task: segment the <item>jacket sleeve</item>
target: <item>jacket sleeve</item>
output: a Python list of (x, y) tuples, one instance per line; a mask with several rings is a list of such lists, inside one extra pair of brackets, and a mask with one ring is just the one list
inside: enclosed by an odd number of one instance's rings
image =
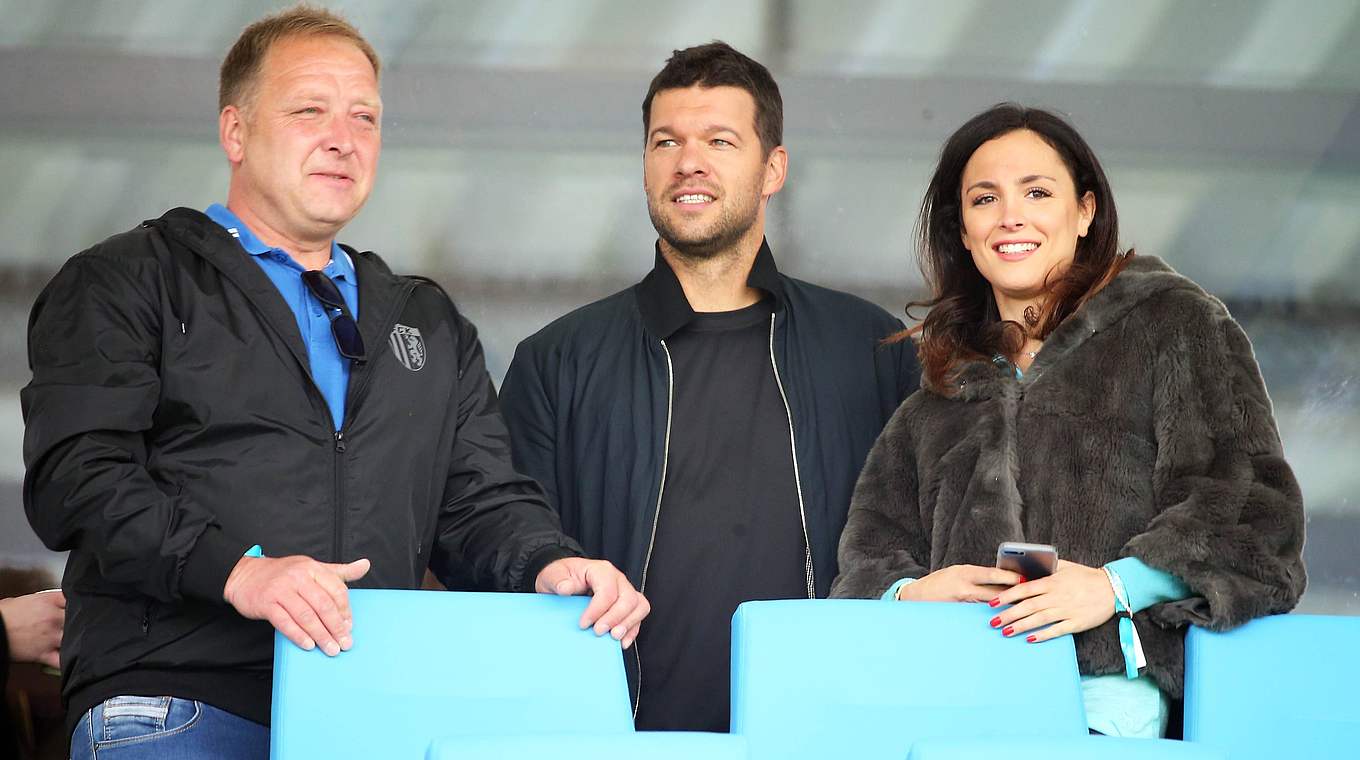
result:
[(1146, 531), (1130, 540), (1120, 555), (1132, 556), (1182, 579), (1192, 592), (1188, 598), (1151, 607), (1148, 612), (1155, 621), (1168, 627), (1191, 623), (1222, 631), (1258, 616), (1286, 612), (1297, 604), (1306, 584), (1302, 553), (1304, 521), (1301, 492), (1283, 453), (1270, 402), (1247, 335), (1216, 301), (1213, 311), (1178, 315), (1176, 336), (1157, 356), (1152, 400), (1157, 453), (1152, 478), (1158, 513)]
[(167, 602), (188, 596), (221, 603), (226, 577), (249, 543), (225, 536), (211, 513), (154, 479), (148, 468), (147, 433), (152, 429), (160, 392), (161, 316), (159, 278), (148, 259), (119, 257), (98, 248), (70, 260), (41, 294), (32, 311), (29, 326), (29, 361), (34, 377), (20, 395), (25, 423), (24, 454), (25, 464), (24, 503), (29, 522), (47, 547), (56, 551), (77, 550), (93, 557), (104, 580)]
[(872, 448), (854, 490), (846, 526), (841, 537), (838, 554), (840, 573), (832, 584), (830, 596), (846, 598), (879, 598), (894, 583), (903, 578), (921, 578), (929, 572), (929, 532), (920, 515), (916, 464), (908, 426), (910, 404), (903, 404), (893, 416)]
[(553, 401), (543, 381), (543, 374), (538, 362), (538, 356), (529, 342), (525, 341), (518, 345), (502, 385), (501, 400), (506, 423), (510, 434), (513, 458), (517, 470), (535, 479), (543, 488), (552, 507), (559, 510), (558, 486), (556, 474), (557, 447), (555, 431), (556, 427)]
[(473, 325), (457, 315), (455, 328), (459, 333), (460, 356), (457, 407), (458, 418), (450, 467), (437, 529), (432, 566), (447, 587), (505, 591), (532, 591), (539, 570), (559, 558), (584, 555), (578, 544), (561, 532), (559, 520), (547, 503), (536, 481), (516, 471), (511, 461), (510, 440), (484, 360), (483, 351)]

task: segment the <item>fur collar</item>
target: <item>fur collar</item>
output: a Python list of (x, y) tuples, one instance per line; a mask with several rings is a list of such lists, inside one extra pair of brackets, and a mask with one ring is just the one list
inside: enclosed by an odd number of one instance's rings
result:
[[(1118, 276), (1052, 332), (1026, 375), (1027, 380), (1038, 376), (1048, 366), (1061, 361), (1064, 356), (1076, 350), (1095, 334), (1116, 324), (1134, 308), (1149, 298), (1174, 290), (1186, 290), (1205, 300), (1214, 298), (1192, 281), (1176, 272), (1160, 258), (1153, 256), (1135, 256)], [(954, 393), (949, 398), (965, 401), (990, 399), (1015, 380), (990, 361), (975, 360), (964, 364), (956, 375)], [(937, 395), (943, 395), (938, 388), (930, 386), (923, 377), (923, 387)]]

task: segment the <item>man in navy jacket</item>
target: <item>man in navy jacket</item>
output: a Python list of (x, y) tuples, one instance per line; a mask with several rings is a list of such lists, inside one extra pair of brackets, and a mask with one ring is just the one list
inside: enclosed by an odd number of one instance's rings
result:
[(612, 560), (647, 596), (653, 608), (628, 673), (637, 690), (637, 728), (727, 731), (730, 617), (744, 600), (825, 596), (836, 573), (836, 550), (856, 477), (876, 436), (900, 402), (917, 387), (919, 371), (909, 343), (881, 343), (904, 326), (881, 309), (855, 297), (780, 275), (763, 234), (767, 202), (784, 184), (789, 156), (782, 144), (782, 99), (766, 68), (722, 42), (677, 51), (653, 81), (644, 101), (644, 185), (657, 240), (654, 270), (634, 287), (572, 312), (520, 343), (504, 383), (502, 397), (517, 469), (541, 481), (566, 530), (589, 552)]

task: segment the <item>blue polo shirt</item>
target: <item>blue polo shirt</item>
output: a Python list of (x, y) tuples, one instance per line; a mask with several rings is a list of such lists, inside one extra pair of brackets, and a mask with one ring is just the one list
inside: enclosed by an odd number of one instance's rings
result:
[[(335, 430), (341, 431), (345, 414), (345, 401), (350, 371), (350, 361), (341, 356), (331, 332), (331, 316), (302, 280), (302, 272), (307, 271), (285, 251), (265, 244), (224, 205), (214, 204), (205, 211), (206, 215), (229, 232), (272, 281), (294, 314), (299, 331), (306, 348), (313, 381), (321, 392), (330, 409)], [(322, 271), (333, 281), (341, 293), (352, 316), (358, 320), (358, 299), (357, 280), (352, 261), (339, 245), (332, 241), (331, 260)]]

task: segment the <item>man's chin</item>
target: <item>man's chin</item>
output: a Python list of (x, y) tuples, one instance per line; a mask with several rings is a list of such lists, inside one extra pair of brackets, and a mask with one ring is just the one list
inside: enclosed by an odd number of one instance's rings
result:
[(330, 228), (338, 230), (348, 224), (360, 211), (362, 204), (319, 204), (307, 209), (309, 219), (317, 226)]
[(703, 260), (718, 256), (743, 237), (744, 231), (727, 229), (678, 229), (673, 225), (656, 223), (661, 220), (653, 219), (654, 227), (663, 241), (676, 253), (687, 258)]

